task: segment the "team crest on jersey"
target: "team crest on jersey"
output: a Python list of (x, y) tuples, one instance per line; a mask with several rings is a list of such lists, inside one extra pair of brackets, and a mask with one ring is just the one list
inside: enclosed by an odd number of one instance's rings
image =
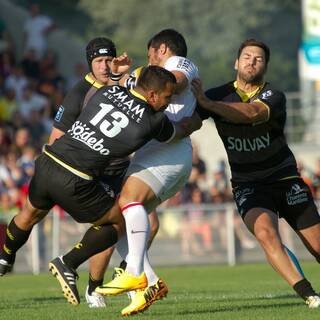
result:
[(273, 94), (271, 90), (268, 90), (262, 93), (262, 99), (267, 99), (269, 97)]
[(58, 110), (55, 116), (55, 121), (60, 122), (61, 119), (64, 112), (64, 107), (61, 105), (60, 105)]
[(309, 201), (308, 200), (308, 195), (305, 189), (301, 188), (302, 187), (298, 184), (293, 184), (290, 191), (286, 193), (287, 201), (288, 205), (294, 205)]

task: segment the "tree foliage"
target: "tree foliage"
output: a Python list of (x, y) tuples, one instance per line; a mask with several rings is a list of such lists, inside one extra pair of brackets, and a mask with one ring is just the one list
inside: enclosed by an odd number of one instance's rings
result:
[(297, 62), (297, 52), (300, 41), (301, 24), (300, 11), (300, 1), (281, 0), (262, 0), (258, 1), (246, 0), (235, 0), (231, 1), (219, 0), (147, 0), (103, 0), (79, 0), (78, 9), (82, 10), (91, 17), (92, 23), (87, 28), (86, 39), (100, 35), (110, 37), (117, 45), (119, 52), (126, 51), (132, 56), (136, 65), (146, 64), (146, 44), (152, 35), (165, 28), (174, 28), (180, 31), (186, 38), (189, 50), (188, 55), (199, 67), (201, 76), (207, 86), (214, 86), (226, 81), (231, 80), (234, 76), (233, 66), (239, 44), (245, 39), (253, 37), (264, 41), (270, 46), (272, 54), (268, 78), (281, 89), (291, 91), (298, 89)]

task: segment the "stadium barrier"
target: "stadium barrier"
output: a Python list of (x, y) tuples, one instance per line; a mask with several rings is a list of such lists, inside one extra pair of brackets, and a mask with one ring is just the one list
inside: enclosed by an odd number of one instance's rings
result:
[[(160, 221), (160, 230), (149, 253), (150, 259), (154, 266), (171, 266), (223, 264), (230, 266), (240, 263), (258, 262), (265, 261), (264, 255), (254, 238), (247, 230), (236, 211), (233, 202), (220, 205), (183, 206), (179, 207), (162, 208), (158, 210)], [(54, 208), (50, 214), (40, 224), (35, 227), (27, 244), (22, 248), (17, 256), (14, 272), (31, 272), (35, 274), (47, 270), (48, 262), (53, 258), (71, 249), (82, 237), (89, 225), (76, 223), (71, 217), (58, 208)], [(312, 257), (303, 246), (296, 235), (285, 222), (280, 219), (279, 228), (284, 243), (296, 254), (299, 259), (312, 259)], [(121, 258), (115, 253), (111, 260), (111, 266), (117, 266)], [(83, 264), (80, 269), (87, 270), (87, 264)]]

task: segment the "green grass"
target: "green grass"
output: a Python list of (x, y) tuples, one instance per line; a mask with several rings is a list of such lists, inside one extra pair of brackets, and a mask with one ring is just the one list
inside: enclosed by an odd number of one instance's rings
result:
[[(235, 267), (219, 266), (167, 268), (158, 268), (157, 271), (168, 285), (170, 291), (167, 298), (151, 306), (149, 310), (140, 315), (132, 316), (136, 319), (185, 319), (211, 319), (246, 320), (253, 319), (257, 320), (288, 319), (320, 319), (320, 310), (309, 310), (287, 284), (274, 273), (270, 266), (263, 264), (254, 265), (240, 265)], [(36, 276), (21, 274), (0, 278), (0, 319), (46, 320), (47, 319), (62, 320), (102, 319), (106, 320), (121, 319), (120, 311), (128, 304), (126, 295), (108, 298), (108, 305), (107, 309), (89, 309), (84, 302), (83, 294), (88, 276), (84, 273), (80, 274), (79, 287), (83, 302), (77, 307), (67, 304), (61, 293), (56, 280), (49, 273)], [(319, 266), (315, 263), (303, 262), (303, 268), (308, 278), (316, 288), (320, 288)], [(110, 278), (110, 272), (105, 277)]]

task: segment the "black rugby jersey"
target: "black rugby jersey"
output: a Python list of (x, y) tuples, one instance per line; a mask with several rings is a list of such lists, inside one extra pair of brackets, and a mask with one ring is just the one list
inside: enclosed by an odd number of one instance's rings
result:
[[(88, 73), (84, 78), (79, 81), (69, 92), (64, 99), (58, 110), (54, 119), (53, 126), (58, 129), (65, 133), (69, 129), (80, 114), (82, 110), (87, 104), (90, 99), (96, 92), (99, 89), (104, 86), (95, 81)], [(108, 175), (112, 172), (117, 172), (120, 170), (124, 170), (128, 167), (130, 159), (127, 155), (126, 157), (117, 159), (112, 162), (109, 166), (105, 173)]]
[(226, 119), (205, 110), (198, 106), (197, 110), (202, 118), (206, 119), (210, 117), (214, 119), (218, 133), (222, 140), (228, 156), (228, 160), (231, 168), (232, 182), (257, 182), (261, 181), (265, 182), (272, 181), (293, 176), (298, 176), (297, 168), (295, 159), (287, 144), (284, 132), (284, 128), (286, 120), (286, 102), (285, 95), (281, 92), (274, 89), (267, 83), (262, 86), (253, 97), (248, 100), (241, 98), (236, 89), (234, 81), (218, 87), (210, 89), (206, 91), (206, 96), (212, 100), (230, 102), (252, 102), (258, 100), (264, 103), (269, 109), (269, 118), (266, 122), (255, 124), (240, 124), (232, 123)]
[(95, 92), (103, 86), (94, 81), (88, 74), (75, 85), (68, 93), (65, 97), (62, 103), (59, 107), (57, 112), (55, 116), (53, 126), (61, 131), (65, 132), (69, 129), (81, 112), (86, 105), (88, 101)]
[(83, 109), (80, 115), (65, 135), (58, 139), (50, 146), (46, 146), (47, 151), (72, 167), (92, 176), (98, 176), (111, 161), (125, 156), (133, 152), (150, 140), (154, 138), (160, 141), (169, 141), (174, 133), (174, 127), (167, 117), (161, 112), (155, 112), (140, 95), (123, 87), (117, 86), (107, 86), (99, 89), (96, 93), (89, 101), (87, 107)]

